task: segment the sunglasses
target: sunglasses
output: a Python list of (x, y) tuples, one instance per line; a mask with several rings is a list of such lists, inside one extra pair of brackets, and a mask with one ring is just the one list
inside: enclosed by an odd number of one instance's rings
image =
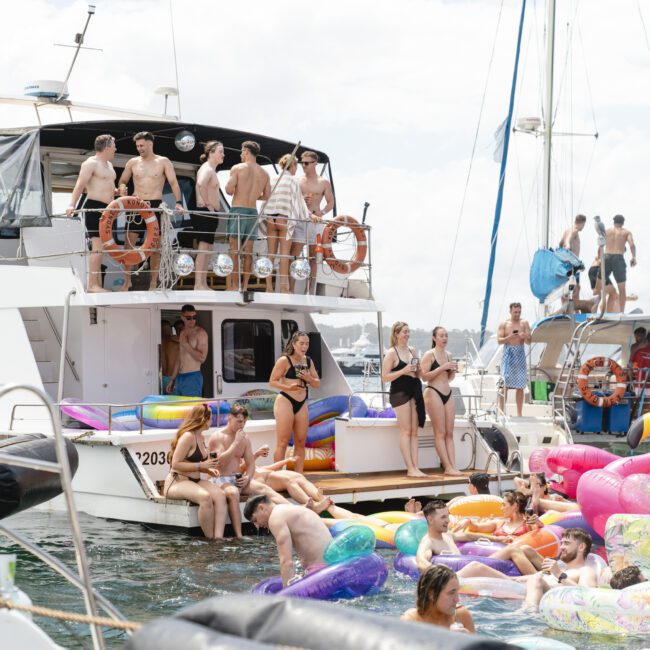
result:
[(300, 164), (304, 166), (312, 164), (316, 164), (316, 161), (300, 161)]
[(182, 318), (186, 320), (196, 320), (197, 318), (197, 316), (195, 315), (191, 316), (187, 316), (183, 315)]

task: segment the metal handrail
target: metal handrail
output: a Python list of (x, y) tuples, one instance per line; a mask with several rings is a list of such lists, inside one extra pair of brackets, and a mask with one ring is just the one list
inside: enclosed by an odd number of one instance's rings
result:
[[(52, 315), (47, 307), (43, 307), (43, 310), (52, 330), (52, 331), (60, 348), (62, 345), (62, 341), (61, 336), (58, 331), (54, 322)], [(75, 363), (70, 357), (66, 350), (65, 355), (65, 359), (75, 379), (79, 382), (80, 378), (75, 368)]]
[(500, 458), (496, 451), (491, 451), (488, 456), (485, 468), (485, 472), (487, 473), (493, 457), (495, 458), (496, 463), (497, 477), (497, 481), (499, 494), (501, 494), (502, 489), (501, 468)]
[[(85, 548), (77, 515), (71, 483), (72, 476), (58, 414), (54, 404), (45, 392), (35, 387), (25, 384), (6, 384), (0, 388), (0, 400), (11, 392), (19, 390), (31, 392), (47, 407), (54, 436), (57, 461), (56, 468), (53, 463), (49, 471), (55, 471), (60, 474), (61, 482), (69, 517), (81, 585), (81, 589), (84, 599), (87, 613), (94, 618), (97, 614), (95, 595), (91, 580)], [(30, 466), (42, 469), (42, 461), (6, 454), (0, 454), (0, 460), (8, 464), (19, 462), (22, 466)], [(104, 641), (100, 627), (94, 623), (90, 623), (90, 629), (94, 647), (100, 650), (104, 650)], [(4, 527), (0, 527), (0, 532), (4, 532)], [(47, 562), (53, 568), (58, 569)]]
[(472, 449), (472, 454), (471, 459), (469, 465), (460, 471), (466, 471), (469, 469), (475, 469), (476, 455), (476, 444), (477, 428), (475, 422), (472, 417), (470, 420), (471, 425), (474, 427), (474, 431), (473, 436), (470, 431), (465, 431), (462, 435), (460, 439), (463, 443), (468, 435), (471, 439)]
[(506, 468), (510, 473), (512, 470), (512, 466), (516, 458), (519, 458), (520, 466), (519, 474), (522, 479), (524, 475), (523, 468), (523, 458), (519, 450), (513, 450), (509, 455), (506, 464)]

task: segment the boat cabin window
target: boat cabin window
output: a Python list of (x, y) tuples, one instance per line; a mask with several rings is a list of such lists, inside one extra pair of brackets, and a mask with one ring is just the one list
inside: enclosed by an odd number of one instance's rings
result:
[(229, 319), (222, 322), (222, 374), (225, 382), (241, 383), (268, 382), (275, 361), (274, 352), (274, 330), (273, 323), (268, 320), (241, 320)]

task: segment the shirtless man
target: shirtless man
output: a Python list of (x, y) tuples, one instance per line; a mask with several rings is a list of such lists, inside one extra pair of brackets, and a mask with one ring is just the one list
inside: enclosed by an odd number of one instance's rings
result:
[(516, 397), (517, 415), (521, 418), (523, 409), (524, 391), (528, 383), (526, 358), (524, 344), (531, 344), (531, 331), (528, 321), (521, 319), (521, 303), (514, 302), (509, 305), (510, 318), (501, 322), (498, 328), (497, 341), (503, 345), (503, 351), (501, 373), (505, 380), (504, 394), (499, 397), (499, 408), (504, 414), (508, 388), (516, 389)]
[(215, 233), (219, 224), (219, 217), (200, 214), (204, 212), (219, 212), (221, 203), (219, 188), (219, 182), (216, 169), (224, 160), (224, 149), (222, 143), (215, 141), (205, 143), (204, 152), (199, 159), (203, 162), (197, 174), (196, 186), (197, 202), (197, 213), (190, 215), (192, 227), (195, 233), (194, 237), (198, 242), (198, 253), (196, 257), (194, 290), (211, 290), (207, 284), (206, 279), (210, 255), (214, 248)]
[[(295, 226), (291, 256), (299, 255), (305, 243), (309, 245), (310, 273), (310, 281), (308, 293), (313, 292), (316, 285), (316, 275), (317, 271), (315, 257), (316, 234), (322, 235), (325, 226), (322, 222), (324, 218), (334, 207), (334, 196), (330, 182), (317, 174), (316, 166), (319, 161), (319, 157), (317, 153), (310, 151), (306, 151), (301, 154), (301, 164), (304, 176), (300, 178), (300, 187), (311, 216), (312, 224), (300, 221)], [(290, 277), (290, 291), (294, 292), (295, 280)], [(324, 198), (326, 206), (320, 207)]]
[(607, 303), (607, 311), (611, 313), (617, 311), (624, 312), (626, 301), (626, 265), (624, 257), (626, 250), (626, 245), (629, 245), (631, 255), (630, 266), (636, 266), (636, 246), (631, 232), (623, 227), (625, 220), (622, 215), (616, 215), (613, 220), (614, 226), (606, 230), (605, 259), (605, 276), (606, 286), (611, 284), (610, 274), (613, 275), (617, 285), (618, 293), (618, 302), (609, 295)]
[(246, 242), (243, 248), (243, 267), (242, 290), (247, 291), (250, 275), (252, 258), (251, 254), (257, 233), (257, 220), (258, 214), (256, 204), (257, 200), (265, 200), (269, 198), (271, 189), (269, 174), (255, 161), (260, 152), (260, 145), (252, 141), (246, 141), (242, 144), (241, 157), (242, 162), (232, 167), (230, 171), (230, 175), (225, 189), (227, 194), (233, 195), (228, 226), (229, 246), (234, 265), (233, 273), (227, 276), (226, 290), (237, 290), (237, 281), (239, 270), (239, 262), (238, 251), (240, 244), (239, 238), (242, 237)]
[(162, 384), (162, 393), (165, 393), (172, 374), (178, 362), (179, 350), (179, 344), (178, 337), (173, 336), (171, 324), (166, 320), (161, 320), (161, 342), (160, 353)]
[(86, 200), (78, 208), (92, 211), (85, 213), (85, 224), (88, 235), (91, 239), (91, 253), (89, 257), (87, 288), (87, 292), (104, 292), (101, 281), (101, 275), (102, 245), (99, 232), (99, 224), (102, 212), (115, 196), (115, 184), (116, 174), (111, 162), (115, 156), (116, 148), (115, 140), (113, 136), (107, 134), (97, 136), (94, 143), (95, 153), (84, 161), (81, 166), (79, 176), (72, 193), (70, 205), (66, 210), (67, 217), (71, 217), (77, 207), (81, 194), (86, 191)]
[(295, 571), (292, 554), (294, 548), (306, 573), (312, 572), (324, 566), (324, 553), (332, 539), (328, 529), (318, 515), (308, 508), (287, 504), (274, 505), (266, 495), (259, 495), (247, 500), (243, 515), (258, 528), (268, 528), (275, 538), (280, 562), (280, 570), (283, 586), (287, 586), (295, 575)]
[(455, 543), (455, 537), (453, 533), (448, 532), (449, 522), (449, 513), (446, 502), (436, 499), (426, 504), (422, 511), (426, 519), (428, 526), (427, 534), (421, 539), (416, 555), (416, 564), (419, 571), (423, 574), (431, 565), (432, 556), (443, 554), (461, 555)]
[[(174, 208), (183, 211), (182, 197), (181, 192), (172, 163), (168, 158), (156, 155), (154, 151), (154, 135), (149, 132), (144, 131), (138, 133), (133, 137), (139, 156), (129, 159), (119, 180), (119, 191), (122, 196), (126, 196), (128, 183), (133, 177), (134, 187), (134, 195), (148, 202), (152, 208), (161, 208), (165, 180), (169, 183), (176, 201)], [(146, 227), (141, 218), (137, 216), (127, 231), (126, 238), (129, 247), (134, 248), (140, 233), (145, 233)], [(150, 265), (151, 273), (149, 290), (153, 290), (157, 288), (158, 275), (160, 262), (160, 252), (154, 251), (150, 258)], [(156, 216), (160, 227), (160, 212), (156, 212)], [(130, 277), (125, 288), (130, 288)]]
[(592, 541), (589, 535), (580, 529), (571, 528), (564, 531), (560, 546), (559, 560), (563, 562), (562, 567), (557, 560), (545, 557), (541, 563), (541, 571), (529, 577), (527, 583), (526, 603), (537, 608), (544, 593), (552, 588), (559, 587), (575, 586), (596, 587), (598, 583), (598, 576), (594, 568), (585, 564), (587, 556), (590, 552)]
[(201, 371), (201, 365), (206, 360), (208, 352), (208, 336), (206, 331), (196, 323), (197, 315), (194, 306), (186, 303), (181, 310), (181, 317), (184, 323), (184, 327), (179, 336), (179, 351), (178, 360), (165, 391), (169, 394), (175, 393), (180, 396), (189, 396), (202, 397), (203, 383), (203, 377)]
[[(580, 255), (580, 232), (584, 229), (586, 222), (586, 216), (580, 214), (575, 217), (573, 226), (564, 232), (558, 247), (567, 249), (574, 253), (579, 259)], [(580, 294), (580, 286), (579, 282), (580, 278), (579, 273), (576, 273), (576, 284), (573, 291), (573, 300), (575, 301), (579, 300)]]
[[(210, 437), (208, 443), (208, 449), (210, 453), (216, 452), (218, 461), (217, 467), (220, 473), (219, 477), (208, 479), (213, 483), (220, 486), (225, 493), (231, 522), (236, 537), (241, 539), (242, 533), (240, 507), (240, 490), (244, 490), (252, 479), (255, 472), (255, 459), (253, 455), (251, 443), (244, 430), (248, 416), (248, 410), (240, 404), (235, 404), (231, 407), (226, 427), (213, 433)], [(243, 460), (246, 467), (245, 473), (240, 473), (240, 465)]]

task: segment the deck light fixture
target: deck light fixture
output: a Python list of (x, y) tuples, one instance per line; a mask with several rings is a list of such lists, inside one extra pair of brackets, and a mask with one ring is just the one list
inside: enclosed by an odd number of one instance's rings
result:
[(219, 277), (226, 277), (232, 273), (234, 268), (233, 261), (229, 254), (221, 253), (216, 256), (211, 262), (210, 266), (213, 272)]
[(182, 152), (188, 152), (194, 149), (196, 142), (194, 134), (187, 130), (182, 130), (177, 134), (175, 138), (174, 143), (177, 149)]
[(176, 274), (182, 277), (186, 277), (194, 271), (194, 261), (191, 256), (185, 253), (182, 253), (175, 258), (174, 263), (174, 270)]
[(264, 279), (268, 277), (272, 274), (274, 269), (272, 261), (267, 257), (259, 257), (255, 262), (253, 271), (256, 276), (261, 279)]
[(308, 261), (304, 258), (300, 258), (295, 260), (290, 267), (290, 273), (293, 278), (298, 281), (305, 280), (309, 277), (310, 273), (310, 266)]

